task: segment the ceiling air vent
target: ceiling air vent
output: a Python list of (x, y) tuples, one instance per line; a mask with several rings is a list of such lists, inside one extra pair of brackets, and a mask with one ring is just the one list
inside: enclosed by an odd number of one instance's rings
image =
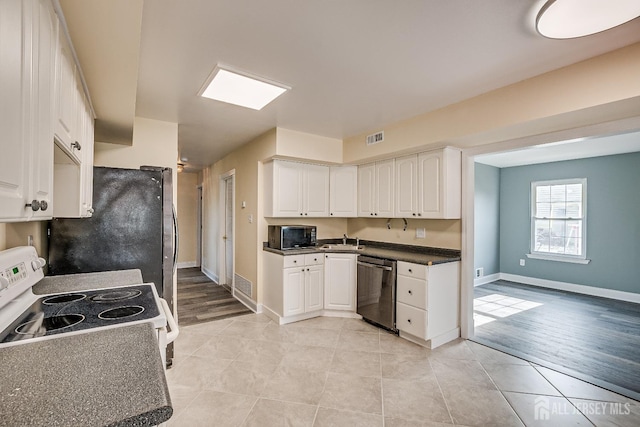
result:
[(382, 142), (384, 139), (384, 131), (381, 131), (374, 134), (370, 135), (366, 137), (366, 145), (373, 145)]

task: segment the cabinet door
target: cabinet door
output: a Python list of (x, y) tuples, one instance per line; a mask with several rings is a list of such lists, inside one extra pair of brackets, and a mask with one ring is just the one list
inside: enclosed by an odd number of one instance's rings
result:
[(355, 311), (356, 275), (356, 254), (327, 254), (325, 257), (325, 309), (338, 310)]
[(394, 186), (395, 176), (394, 165), (395, 163), (393, 159), (381, 162), (376, 162), (376, 208), (373, 215), (388, 218), (393, 217), (395, 213), (394, 208)]
[(280, 161), (274, 161), (274, 180), (273, 187), (274, 195), (274, 217), (296, 217), (302, 215), (302, 170), (299, 163)]
[(76, 121), (77, 119), (76, 108), (78, 100), (76, 81), (76, 68), (72, 52), (65, 35), (63, 31), (59, 31), (58, 40), (58, 49), (55, 85), (56, 83), (56, 98), (57, 106), (56, 111), (55, 132), (58, 142), (69, 152), (73, 151), (71, 145), (77, 139), (75, 134), (77, 126)]
[(416, 155), (412, 155), (407, 157), (397, 158), (395, 162), (395, 216), (400, 218), (417, 217), (417, 208), (418, 190), (417, 186), (418, 180), (418, 159)]
[(303, 171), (303, 210), (304, 216), (319, 217), (329, 217), (329, 185), (330, 183), (329, 168), (326, 166), (306, 164), (300, 164)]
[(357, 211), (358, 189), (357, 184), (358, 168), (355, 166), (346, 166), (342, 167), (330, 167), (330, 217), (353, 217), (357, 216)]
[(53, 169), (53, 140), (55, 61), (57, 46), (58, 21), (50, 1), (44, 0), (35, 0), (34, 5), (33, 16), (34, 58), (33, 75), (34, 88), (31, 99), (33, 120), (31, 120), (33, 133), (31, 158), (33, 163), (31, 170), (31, 198), (45, 203), (44, 208), (33, 213), (32, 218), (44, 219), (52, 217)]
[(324, 268), (322, 265), (306, 266), (305, 283), (305, 311), (310, 312), (320, 310), (324, 307), (323, 301), (324, 287)]
[(83, 139), (83, 152), (81, 170), (81, 189), (82, 193), (81, 197), (82, 207), (81, 216), (86, 217), (90, 217), (93, 212), (92, 204), (93, 196), (93, 174), (94, 152), (94, 120), (87, 100), (84, 106), (84, 127), (83, 131), (85, 136)]
[(305, 267), (296, 267), (292, 268), (283, 269), (283, 317), (305, 313)]
[(375, 210), (375, 178), (376, 174), (375, 163), (359, 166), (358, 167), (358, 183), (357, 181), (358, 189), (358, 217), (369, 217), (374, 216)]
[(23, 9), (24, 3), (20, 1), (4, 1), (0, 2), (0, 62), (2, 69), (2, 78), (0, 78), (0, 127), (2, 131), (2, 153), (0, 157), (0, 220), (18, 220), (28, 217), (29, 213), (25, 208), (25, 201), (29, 198), (28, 192), (29, 168), (29, 144), (25, 134), (26, 122), (28, 111), (27, 100), (29, 96), (28, 88), (26, 84), (28, 76), (24, 75), (23, 71), (28, 69), (29, 59), (23, 36), (25, 25), (23, 18)]
[(442, 210), (442, 151), (430, 153), (423, 153), (418, 156), (418, 173), (419, 201), (418, 212), (422, 218), (442, 218)]

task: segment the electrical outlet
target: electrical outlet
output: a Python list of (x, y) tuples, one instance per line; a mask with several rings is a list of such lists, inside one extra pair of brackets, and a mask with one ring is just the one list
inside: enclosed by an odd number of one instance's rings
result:
[(481, 267), (482, 268), (477, 268), (475, 271), (475, 278), (479, 278), (483, 277), (483, 268)]
[(416, 238), (425, 238), (426, 236), (426, 229), (424, 228), (417, 228), (416, 231)]
[(525, 259), (520, 259), (519, 264), (521, 266), (525, 266)]
[(253, 216), (254, 215), (250, 214), (248, 216), (248, 221), (249, 223), (253, 223)]

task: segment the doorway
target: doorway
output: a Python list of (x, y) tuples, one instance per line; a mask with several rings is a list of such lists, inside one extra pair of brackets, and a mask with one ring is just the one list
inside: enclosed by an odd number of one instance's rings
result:
[(221, 177), (221, 189), (222, 209), (223, 213), (222, 218), (222, 222), (221, 261), (220, 285), (225, 287), (234, 295), (234, 240), (234, 225), (235, 181), (235, 171), (231, 171)]
[[(480, 335), (477, 339), (486, 340), (489, 329), (493, 335), (491, 342), (496, 342), (498, 323), (506, 327), (499, 330), (506, 333), (500, 345), (492, 347), (611, 390), (637, 398), (637, 394), (620, 382), (611, 381), (618, 373), (605, 377), (601, 368), (596, 375), (585, 370), (584, 361), (579, 361), (581, 370), (567, 368), (569, 356), (562, 358), (562, 364), (538, 357), (531, 358), (532, 335), (535, 331), (543, 336), (539, 347), (549, 352), (561, 352), (561, 344), (552, 345), (552, 334), (560, 336), (563, 329), (558, 325), (571, 325), (574, 336), (583, 330), (576, 323), (581, 316), (573, 314), (569, 320), (556, 321), (551, 332), (542, 330), (541, 323), (561, 300), (566, 302), (565, 307), (560, 307), (555, 311), (567, 315), (566, 301), (570, 301), (572, 307), (591, 298), (579, 294), (566, 292), (585, 292), (584, 287), (574, 286), (581, 289), (569, 289), (570, 283), (591, 283), (577, 276), (574, 280), (547, 278), (527, 281), (517, 280), (530, 275), (534, 278), (543, 271), (542, 267), (530, 258), (531, 220), (529, 216), (531, 205), (530, 187), (541, 175), (542, 166), (547, 174), (559, 168), (563, 173), (555, 172), (557, 178), (568, 178), (562, 174), (574, 173), (578, 170), (577, 160), (569, 167), (555, 162), (581, 158), (594, 158), (638, 151), (638, 148), (624, 148), (617, 152), (594, 152), (590, 155), (581, 155), (592, 146), (598, 149), (613, 147), (612, 140), (598, 142), (603, 136), (609, 138), (636, 131), (639, 123), (637, 119), (583, 129), (545, 135), (465, 150), (463, 154), (463, 189), (464, 193), (463, 234), (463, 272), (461, 309), (463, 336), (468, 339)], [(494, 162), (504, 162), (493, 167), (500, 170), (498, 181), (508, 183), (497, 192), (502, 208), (496, 213), (500, 218), (500, 236), (508, 236), (506, 247), (502, 247), (498, 256), (500, 264), (495, 272), (480, 265), (486, 262), (486, 244), (478, 249), (478, 239), (484, 243), (487, 237), (482, 235), (492, 224), (478, 223), (479, 205), (476, 197), (477, 161), (487, 164), (488, 155)], [(575, 348), (586, 351), (595, 340), (589, 337), (597, 330), (594, 325), (597, 300), (593, 300), (581, 310), (590, 313), (590, 327), (583, 329), (587, 332), (574, 340)], [(541, 157), (546, 148), (568, 152), (570, 157), (546, 158)], [(529, 337), (525, 344), (529, 351), (512, 351), (516, 338)], [(526, 153), (527, 163), (515, 164), (505, 164), (515, 160), (514, 152)], [(535, 328), (530, 324), (526, 328), (525, 321), (530, 319), (534, 312), (545, 312), (546, 316), (534, 320)], [(612, 299), (604, 300), (610, 312), (626, 311), (615, 309), (621, 304)], [(588, 201), (606, 206), (611, 206), (602, 198), (596, 197)], [(554, 291), (546, 290), (543, 286), (559, 285), (567, 286)], [(589, 362), (593, 364), (595, 353), (587, 351)], [(604, 242), (591, 231), (592, 241)], [(606, 318), (612, 328), (613, 317), (607, 312)], [(520, 212), (515, 216), (511, 214), (502, 219), (502, 214), (516, 211)], [(564, 340), (560, 337), (562, 344), (571, 343), (569, 335)], [(474, 323), (474, 292), (476, 297), (476, 318)], [(594, 178), (593, 184), (605, 182), (600, 178)], [(564, 267), (559, 272), (570, 271), (562, 263), (555, 263)], [(550, 265), (544, 265), (544, 272), (551, 271)], [(605, 169), (590, 166), (589, 171)], [(578, 354), (578, 350), (571, 350), (570, 355)], [(530, 273), (529, 268), (535, 268), (535, 273)], [(526, 218), (527, 224), (523, 224), (523, 214)], [(586, 250), (590, 258), (594, 253)], [(482, 280), (487, 274), (493, 277)], [(474, 289), (474, 282), (481, 287)], [(487, 174), (482, 181), (487, 182)], [(499, 240), (504, 244), (505, 238)]]

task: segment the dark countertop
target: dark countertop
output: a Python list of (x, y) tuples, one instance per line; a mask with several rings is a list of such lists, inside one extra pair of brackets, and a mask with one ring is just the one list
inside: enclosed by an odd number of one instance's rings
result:
[[(78, 426), (141, 427), (158, 425), (169, 419), (173, 412), (162, 360), (157, 342), (157, 333), (150, 322), (81, 334), (64, 336), (36, 342), (0, 348), (0, 426)], [(49, 294), (130, 285), (142, 283), (140, 270), (50, 276), (46, 277), (32, 288), (35, 294)]]
[(169, 419), (173, 412), (154, 329), (150, 323), (108, 329), (90, 333), (45, 340), (33, 343), (0, 348), (0, 415), (0, 426), (99, 426), (120, 427), (157, 425)]
[(144, 283), (139, 269), (132, 269), (130, 270), (124, 270), (93, 273), (83, 273), (53, 276), (46, 276), (32, 288), (35, 295), (41, 295), (79, 291), (95, 289), (102, 289), (112, 287), (132, 285)]
[[(403, 245), (383, 242), (367, 241), (361, 240), (360, 243), (363, 249), (353, 250), (343, 250), (321, 249), (322, 244), (341, 243), (342, 239), (326, 239), (318, 242), (318, 246), (314, 248), (309, 248), (286, 250), (281, 250), (270, 248), (264, 243), (263, 250), (281, 255), (295, 255), (324, 252), (325, 253), (354, 253), (378, 258), (382, 258), (408, 262), (426, 265), (432, 265), (458, 261), (461, 261), (461, 254), (459, 250), (408, 245)], [(356, 244), (351, 238), (348, 243)]]

